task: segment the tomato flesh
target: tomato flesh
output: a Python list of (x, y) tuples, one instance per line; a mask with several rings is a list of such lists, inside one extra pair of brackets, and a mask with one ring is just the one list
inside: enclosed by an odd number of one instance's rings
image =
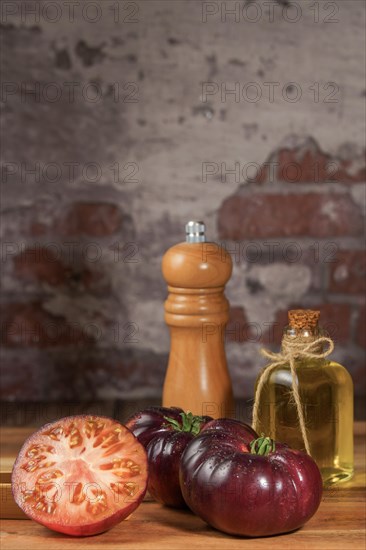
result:
[(125, 426), (109, 418), (93, 416), (76, 416), (65, 418), (45, 426), (31, 436), (24, 444), (13, 467), (12, 480), (13, 493), (17, 503), (29, 517), (54, 530), (78, 536), (95, 534), (106, 530), (125, 518), (139, 505), (145, 493), (147, 484), (147, 459), (145, 449)]

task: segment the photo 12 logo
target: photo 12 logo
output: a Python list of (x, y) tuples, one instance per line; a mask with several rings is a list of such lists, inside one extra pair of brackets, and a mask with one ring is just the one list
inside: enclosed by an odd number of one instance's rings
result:
[(55, 24), (62, 20), (72, 23), (80, 19), (87, 23), (94, 24), (108, 17), (117, 24), (122, 23), (139, 23), (139, 6), (138, 2), (120, 0), (108, 1), (110, 0), (96, 1), (75, 0), (51, 1), (35, 1), (29, 0), (21, 2), (14, 2), (14, 0), (1, 1), (1, 24), (7, 24), (12, 23), (17, 19), (22, 24), (33, 24), (48, 23)]
[(61, 339), (69, 345), (73, 345), (86, 344), (93, 345), (110, 341), (117, 345), (134, 345), (140, 343), (140, 329), (138, 324), (132, 321), (127, 321), (123, 323), (115, 323), (107, 327), (95, 322), (88, 322), (70, 321), (63, 323), (57, 320), (44, 322), (33, 321), (32, 325), (23, 320), (9, 319), (1, 323), (2, 336), (1, 341), (3, 345), (16, 341), (18, 347), (33, 347), (40, 344), (51, 347), (57, 346)]
[(306, 172), (301, 164), (293, 161), (281, 165), (278, 161), (272, 160), (264, 163), (258, 163), (254, 161), (243, 163), (237, 161), (233, 163), (208, 161), (202, 162), (201, 171), (201, 182), (206, 183), (210, 181), (215, 182), (240, 184), (245, 182), (250, 183), (261, 181), (266, 178), (269, 184), (277, 182), (279, 171), (282, 179), (288, 183), (302, 182), (305, 174), (314, 182), (317, 183), (326, 179), (328, 183), (336, 181), (340, 166), (338, 161), (330, 161), (325, 164), (315, 161), (311, 166), (306, 166)]
[(250, 81), (245, 83), (237, 82), (221, 82), (207, 81), (202, 83), (201, 96), (202, 103), (206, 103), (214, 98), (222, 103), (238, 103), (242, 102), (251, 103), (257, 103), (260, 101), (265, 101), (272, 104), (279, 101), (284, 101), (290, 103), (297, 103), (303, 99), (307, 99), (316, 103), (339, 103), (341, 88), (336, 82), (311, 82), (304, 86), (297, 82), (293, 81), (282, 83), (277, 81), (261, 82)]
[(38, 81), (28, 82), (5, 81), (1, 83), (0, 94), (1, 102), (6, 103), (19, 98), (22, 104), (47, 103), (54, 103), (61, 102), (72, 104), (78, 101), (95, 104), (105, 100), (111, 99), (115, 103), (139, 103), (139, 86), (134, 82), (128, 82), (124, 83), (114, 82), (109, 84), (104, 88), (96, 82), (80, 82), (76, 81), (52, 82), (42, 82)]
[(280, 242), (282, 241), (266, 241), (260, 242), (247, 240), (249, 241), (235, 241), (227, 243), (204, 243), (202, 250), (202, 260), (205, 264), (213, 257), (223, 262), (228, 261), (228, 253), (233, 263), (239, 265), (243, 263), (253, 264), (260, 263), (268, 264), (279, 260), (290, 264), (299, 262), (302, 258), (306, 257), (315, 264), (322, 263), (335, 263), (337, 253), (339, 249), (338, 243), (334, 241), (316, 241), (303, 245), (296, 241)]
[(103, 261), (108, 258), (113, 257), (113, 263), (140, 263), (142, 260), (139, 243), (132, 241), (128, 242), (116, 241), (106, 248), (95, 242), (89, 242), (85, 244), (78, 241), (67, 241), (42, 243), (36, 242), (29, 248), (25, 242), (5, 241), (1, 243), (1, 263), (7, 262), (19, 256), (21, 265), (43, 265), (63, 261), (69, 264), (73, 264), (80, 258), (86, 263), (94, 264)]
[(280, 20), (292, 24), (297, 23), (304, 18), (313, 23), (337, 23), (341, 20), (338, 18), (340, 11), (339, 3), (330, 1), (304, 2), (299, 2), (292, 0), (266, 0), (268, 1), (258, 2), (249, 1), (245, 2), (233, 1), (226, 1), (218, 2), (206, 1), (202, 3), (201, 20), (204, 23), (216, 22), (220, 21), (223, 23), (246, 23), (251, 24), (261, 22), (267, 22), (272, 23)]
[(121, 163), (115, 162), (111, 165), (105, 166), (95, 162), (90, 162), (82, 163), (74, 161), (39, 163), (13, 162), (4, 162), (1, 166), (1, 180), (3, 184), (29, 184), (29, 185), (42, 183), (47, 184), (55, 184), (59, 183), (70, 184), (74, 184), (81, 181), (86, 183), (97, 184), (100, 182), (107, 181), (117, 184), (136, 184), (140, 181), (137, 175), (139, 171), (139, 165), (134, 162), (129, 162)]

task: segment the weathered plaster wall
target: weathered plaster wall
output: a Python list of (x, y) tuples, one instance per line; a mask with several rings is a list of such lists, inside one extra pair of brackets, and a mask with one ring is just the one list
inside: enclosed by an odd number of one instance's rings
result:
[(365, 162), (364, 3), (357, 0), (212, 2), (165, 0), (51, 2), (31, 0), (2, 2), (3, 78), (1, 104), (3, 143), (2, 170), (3, 362), (2, 393), (5, 400), (69, 400), (160, 395), (170, 342), (163, 318), (163, 302), (167, 293), (160, 269), (162, 255), (169, 246), (183, 239), (184, 224), (190, 219), (204, 219), (211, 239), (220, 241), (233, 253), (234, 274), (226, 292), (233, 306), (227, 342), (227, 353), (237, 396), (251, 396), (256, 375), (264, 364), (257, 351), (263, 344), (277, 346), (289, 306), (320, 307), (324, 322), (338, 343), (336, 357), (349, 367), (361, 395), (364, 391), (365, 308), (364, 203)]

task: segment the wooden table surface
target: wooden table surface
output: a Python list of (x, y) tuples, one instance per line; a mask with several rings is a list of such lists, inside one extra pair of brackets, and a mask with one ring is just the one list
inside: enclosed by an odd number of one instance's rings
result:
[[(350, 481), (325, 491), (320, 507), (314, 517), (302, 528), (292, 533), (269, 538), (247, 539), (229, 536), (214, 530), (188, 511), (177, 511), (163, 507), (154, 502), (144, 501), (131, 517), (107, 532), (97, 536), (77, 539), (53, 532), (32, 521), (26, 520), (1, 520), (0, 550), (73, 550), (87, 548), (139, 550), (231, 550), (242, 549), (255, 550), (259, 549), (280, 550), (365, 550), (365, 443), (366, 423), (355, 423), (355, 456), (356, 470), (354, 478)], [(33, 430), (29, 428), (2, 428), (1, 433), (1, 447), (2, 451), (1, 466), (2, 470), (10, 467), (18, 450), (25, 438)]]

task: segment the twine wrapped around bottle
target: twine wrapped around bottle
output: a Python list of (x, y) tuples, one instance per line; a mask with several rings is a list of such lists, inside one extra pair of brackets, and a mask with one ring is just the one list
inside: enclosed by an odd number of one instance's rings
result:
[[(306, 452), (311, 456), (309, 441), (307, 435), (306, 424), (297, 381), (296, 370), (296, 359), (319, 359), (327, 357), (334, 350), (334, 344), (331, 338), (324, 336), (315, 337), (310, 343), (308, 338), (290, 336), (284, 335), (282, 342), (281, 353), (274, 353), (262, 348), (261, 353), (271, 361), (262, 372), (259, 378), (255, 395), (253, 411), (253, 429), (257, 431), (259, 420), (259, 406), (260, 398), (263, 387), (268, 380), (272, 371), (279, 366), (286, 365), (290, 365), (292, 391), (297, 410), (301, 434), (304, 442)], [(329, 346), (324, 352), (323, 349), (325, 345)]]

